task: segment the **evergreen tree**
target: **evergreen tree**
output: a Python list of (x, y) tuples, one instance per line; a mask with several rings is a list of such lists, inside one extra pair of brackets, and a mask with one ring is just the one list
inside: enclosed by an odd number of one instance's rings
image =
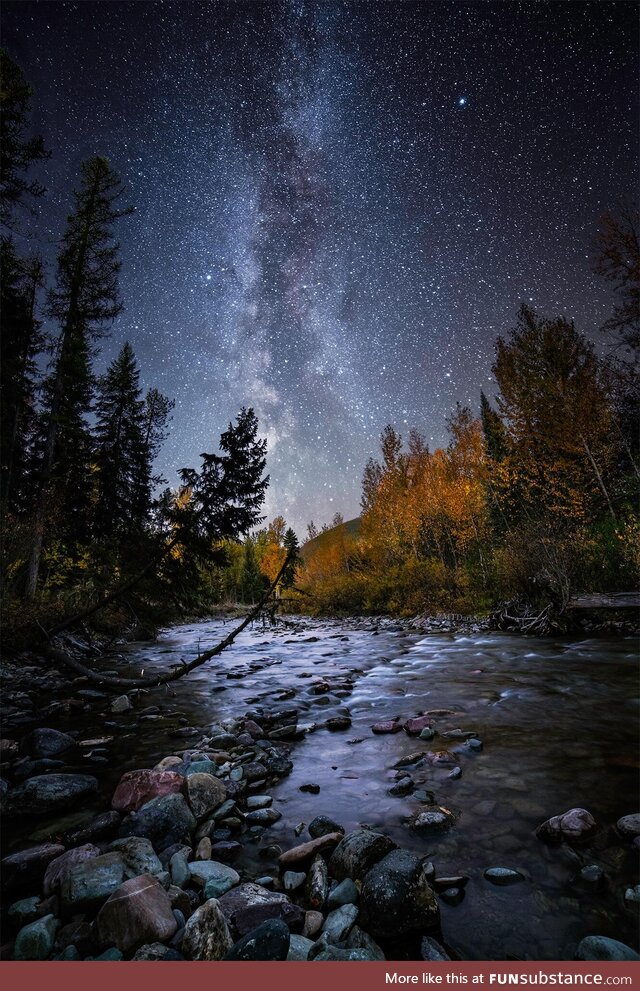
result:
[(45, 192), (38, 180), (28, 178), (27, 173), (32, 165), (49, 157), (50, 153), (45, 150), (42, 136), (27, 137), (31, 97), (34, 92), (26, 81), (21, 71), (4, 49), (0, 49), (0, 223), (10, 226), (13, 208), (22, 202), (24, 196), (39, 197)]
[(299, 545), (297, 537), (293, 529), (289, 527), (284, 534), (284, 547), (289, 557), (289, 560), (282, 579), (282, 586), (289, 589), (295, 582), (296, 569), (300, 562)]
[(58, 509), (79, 535), (86, 521), (80, 520), (88, 502), (90, 440), (85, 420), (91, 402), (92, 384), (90, 365), (90, 346), (122, 309), (118, 291), (119, 247), (113, 236), (114, 222), (132, 211), (117, 204), (124, 192), (121, 183), (104, 158), (96, 156), (81, 165), (81, 185), (74, 195), (76, 208), (69, 217), (58, 258), (56, 283), (49, 295), (48, 313), (61, 327), (53, 371), (47, 383), (43, 437), (33, 538), (26, 585), (27, 597), (33, 597), (36, 591), (45, 526), (47, 506), (55, 487)]
[(492, 407), (482, 390), (480, 396), (481, 414), (481, 420), (487, 456), (495, 461), (501, 461), (506, 452), (506, 441), (505, 428), (499, 415)]
[[(168, 435), (167, 426), (171, 418), (171, 412), (175, 405), (175, 401), (165, 396), (156, 388), (150, 388), (145, 396), (142, 422), (143, 430), (143, 445), (146, 457), (150, 466), (152, 465), (159, 452), (162, 444)], [(161, 484), (164, 480), (159, 476), (152, 476), (153, 485)]]
[(265, 580), (261, 572), (256, 559), (254, 543), (250, 537), (247, 537), (243, 546), (243, 555), (241, 576), (240, 583), (242, 595), (242, 601), (246, 603), (253, 603), (260, 598), (264, 591), (265, 585)]
[(105, 537), (132, 532), (141, 529), (149, 516), (151, 505), (151, 478), (150, 445), (144, 433), (145, 405), (139, 383), (139, 370), (133, 350), (127, 341), (99, 383), (96, 407), (95, 458), (98, 471), (98, 493), (95, 514), (95, 531), (98, 536)]

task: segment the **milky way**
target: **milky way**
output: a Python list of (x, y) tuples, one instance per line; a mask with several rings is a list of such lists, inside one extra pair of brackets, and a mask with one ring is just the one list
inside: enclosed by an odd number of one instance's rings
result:
[(265, 512), (282, 512), (303, 536), (306, 521), (357, 515), (362, 469), (386, 423), (421, 429), (432, 445), (446, 442), (446, 418), (459, 400), (477, 410), (480, 388), (492, 395), (491, 364), (495, 337), (508, 331), (523, 300), (545, 315), (567, 314), (595, 342), (611, 307), (611, 295), (592, 270), (598, 216), (634, 190), (638, 172), (637, 9), (634, 3), (214, 3), (170, 2), (4, 3), (4, 43), (34, 87), (33, 122), (54, 154), (41, 171), (48, 192), (36, 219), (22, 221), (22, 238), (52, 262), (82, 159), (104, 153), (126, 182), (136, 214), (121, 226), (123, 311), (102, 348), (101, 368), (128, 338), (142, 365), (144, 381), (176, 399), (172, 429), (158, 465), (173, 485), (182, 465), (195, 465), (241, 405), (253, 405), (269, 443), (270, 488)]

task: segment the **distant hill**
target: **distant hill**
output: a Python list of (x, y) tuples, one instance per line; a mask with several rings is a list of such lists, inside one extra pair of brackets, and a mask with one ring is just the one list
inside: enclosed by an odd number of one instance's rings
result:
[(337, 538), (341, 534), (355, 538), (359, 536), (361, 524), (360, 517), (347, 521), (339, 526), (320, 533), (313, 539), (306, 542), (301, 549), (301, 555), (303, 559), (310, 557), (316, 552), (323, 549), (327, 549)]

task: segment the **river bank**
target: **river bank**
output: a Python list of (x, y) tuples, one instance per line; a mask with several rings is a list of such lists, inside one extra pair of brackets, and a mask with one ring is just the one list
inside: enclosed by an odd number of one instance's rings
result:
[[(203, 753), (227, 791), (245, 787), (222, 816), (238, 822), (212, 827), (213, 843), (239, 844), (228, 866), (239, 876), (230, 892), (270, 876), (261, 887), (310, 912), (307, 890), (312, 863), (307, 852), (291, 871), (278, 858), (303, 842), (312, 842), (312, 820), (325, 815), (348, 834), (367, 829), (405, 852), (404, 867), (419, 886), (433, 888), (438, 922), (421, 915), (405, 941), (371, 933), (365, 877), (353, 878), (362, 914), (355, 924), (389, 954), (419, 958), (421, 937), (426, 934), (459, 959), (571, 959), (584, 936), (596, 934), (634, 944), (636, 917), (625, 893), (639, 882), (632, 838), (621, 833), (617, 821), (636, 811), (635, 643), (630, 640), (540, 641), (451, 626), (418, 631), (413, 623), (376, 619), (324, 623), (306, 620), (281, 630), (251, 629), (221, 658), (168, 689), (129, 694), (125, 703), (91, 685), (55, 686), (56, 675), (33, 666), (37, 686), (22, 689), (31, 699), (31, 712), (15, 704), (9, 733), (17, 748), (3, 757), (3, 773), (12, 789), (45, 772), (92, 776), (98, 785), (67, 811), (21, 819), (19, 832), (8, 817), (4, 836), (7, 853), (61, 837), (79, 847), (77, 829), (108, 809), (123, 771), (158, 767), (166, 757), (181, 767), (180, 796), (190, 808), (187, 768)], [(159, 670), (214, 643), (230, 626), (217, 621), (171, 628), (155, 643), (129, 644), (97, 663), (120, 673)], [(542, 822), (575, 807), (584, 807), (598, 823), (582, 840), (549, 845), (535, 834)], [(73, 749), (42, 760), (61, 761), (56, 767), (18, 765), (29, 754), (24, 739), (35, 725), (55, 727), (73, 737)], [(265, 762), (265, 756), (293, 764), (286, 775), (245, 776), (244, 767)], [(499, 886), (485, 874), (494, 868), (515, 872), (512, 885)], [(90, 840), (103, 856), (118, 852), (113, 835)], [(331, 880), (341, 881), (339, 867), (331, 875), (332, 839), (320, 853)], [(183, 843), (196, 858), (202, 817)], [(42, 877), (16, 894), (42, 898)], [(6, 952), (18, 929), (5, 916)], [(204, 896), (191, 871), (183, 889)], [(287, 891), (285, 872), (308, 875)], [(413, 736), (403, 725), (418, 717), (425, 723)], [(270, 797), (262, 809), (247, 806), (248, 799)], [(129, 812), (122, 808), (114, 832), (122, 831)], [(162, 836), (151, 843), (162, 864)], [(391, 732), (372, 732), (377, 723), (389, 723)], [(51, 953), (60, 954), (59, 925)], [(378, 952), (360, 945), (336, 949)], [(273, 812), (253, 822), (248, 814)], [(334, 910), (325, 898), (324, 919)], [(255, 735), (246, 732), (247, 713)]]

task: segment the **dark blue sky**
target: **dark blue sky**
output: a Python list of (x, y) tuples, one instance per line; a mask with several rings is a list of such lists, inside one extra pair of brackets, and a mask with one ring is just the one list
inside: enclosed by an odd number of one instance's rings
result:
[(53, 262), (81, 160), (95, 153), (105, 154), (126, 183), (136, 214), (121, 223), (124, 310), (103, 347), (101, 366), (129, 338), (142, 366), (145, 385), (155, 385), (176, 400), (173, 425), (159, 464), (174, 485), (178, 467), (197, 464), (199, 452), (214, 449), (220, 432), (241, 405), (254, 405), (269, 443), (269, 516), (281, 511), (302, 536), (307, 520), (357, 515), (362, 469), (386, 423), (421, 429), (432, 445), (446, 442), (445, 420), (458, 400), (477, 409), (481, 387), (491, 395), (493, 340), (508, 331), (523, 300), (547, 316), (566, 313), (594, 341), (612, 303), (607, 289), (591, 271), (598, 216), (634, 191), (638, 175), (638, 6), (631, 2), (478, 3), (440, 2), (398, 3), (36, 2), (3, 3), (3, 41), (35, 89), (33, 121), (54, 154), (41, 172), (48, 191), (35, 222), (23, 222), (23, 234)]

